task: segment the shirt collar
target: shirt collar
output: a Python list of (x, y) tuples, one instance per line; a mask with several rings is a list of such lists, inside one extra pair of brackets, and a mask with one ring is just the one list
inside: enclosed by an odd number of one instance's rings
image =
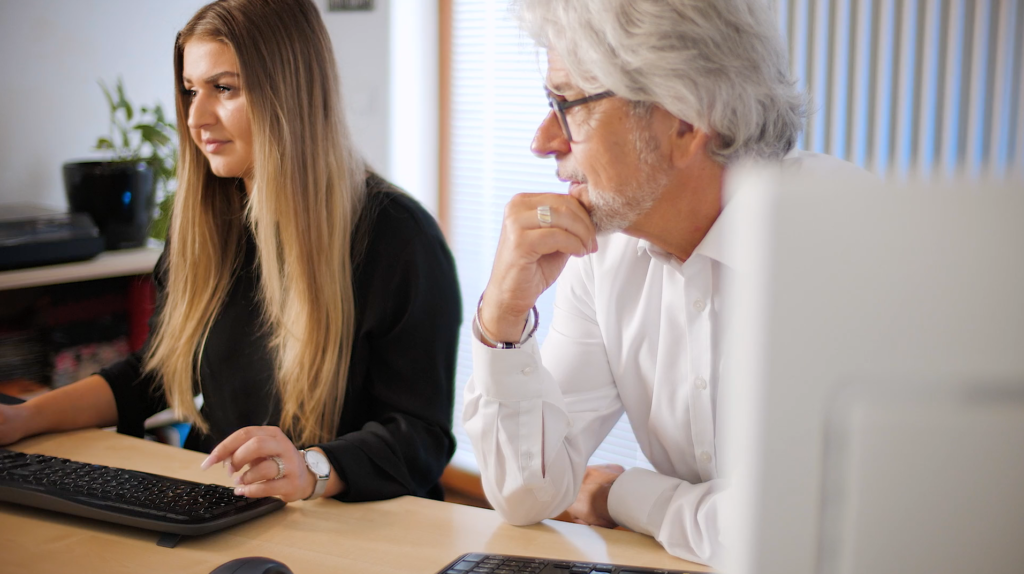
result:
[[(735, 263), (730, 256), (725, 246), (727, 231), (739, 210), (729, 208), (734, 203), (728, 199), (724, 208), (703, 239), (693, 251), (693, 255), (702, 255), (735, 269)], [(670, 265), (678, 261), (671, 254), (647, 240), (640, 239), (637, 246), (638, 255), (648, 254), (651, 258), (664, 264)]]

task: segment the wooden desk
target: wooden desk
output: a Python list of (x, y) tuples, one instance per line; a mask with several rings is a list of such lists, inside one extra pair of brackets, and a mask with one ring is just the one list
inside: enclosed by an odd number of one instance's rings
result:
[[(226, 561), (243, 556), (268, 556), (287, 564), (296, 574), (336, 572), (370, 574), (433, 574), (457, 556), (467, 552), (521, 554), (698, 571), (708, 569), (670, 556), (650, 536), (553, 521), (526, 527), (509, 526), (494, 511), (410, 497), (378, 502), (346, 504), (331, 499), (293, 503), (271, 515), (207, 536), (183, 540), (174, 550), (156, 546), (157, 533), (0, 502), (0, 571), (9, 572), (133, 573), (207, 573)], [(59, 456), (94, 463), (152, 472), (197, 481), (230, 485), (225, 471), (218, 466), (205, 472), (199, 470), (203, 454), (99, 430), (87, 430), (32, 438), (8, 447), (14, 450)]]

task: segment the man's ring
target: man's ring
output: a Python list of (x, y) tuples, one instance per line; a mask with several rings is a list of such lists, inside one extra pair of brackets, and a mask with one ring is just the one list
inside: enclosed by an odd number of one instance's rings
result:
[(280, 457), (276, 456), (268, 457), (277, 464), (278, 471), (276, 476), (272, 480), (277, 480), (283, 478), (285, 475), (285, 466), (283, 461)]
[(552, 222), (551, 208), (547, 205), (542, 205), (537, 207), (537, 218), (541, 227), (546, 228), (550, 227)]

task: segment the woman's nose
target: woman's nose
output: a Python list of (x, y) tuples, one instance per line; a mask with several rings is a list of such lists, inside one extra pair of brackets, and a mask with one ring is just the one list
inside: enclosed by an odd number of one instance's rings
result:
[(208, 99), (203, 94), (199, 93), (192, 97), (189, 107), (188, 120), (188, 127), (191, 129), (198, 129), (216, 122), (216, 116), (213, 112), (213, 108)]

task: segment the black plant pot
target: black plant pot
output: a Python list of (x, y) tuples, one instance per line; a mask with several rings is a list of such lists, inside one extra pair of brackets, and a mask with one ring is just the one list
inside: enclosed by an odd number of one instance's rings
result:
[(68, 162), (63, 165), (63, 175), (68, 203), (71, 212), (85, 212), (91, 215), (104, 238), (107, 250), (145, 246), (155, 202), (154, 173), (148, 163), (141, 161), (93, 161), (89, 162)]

